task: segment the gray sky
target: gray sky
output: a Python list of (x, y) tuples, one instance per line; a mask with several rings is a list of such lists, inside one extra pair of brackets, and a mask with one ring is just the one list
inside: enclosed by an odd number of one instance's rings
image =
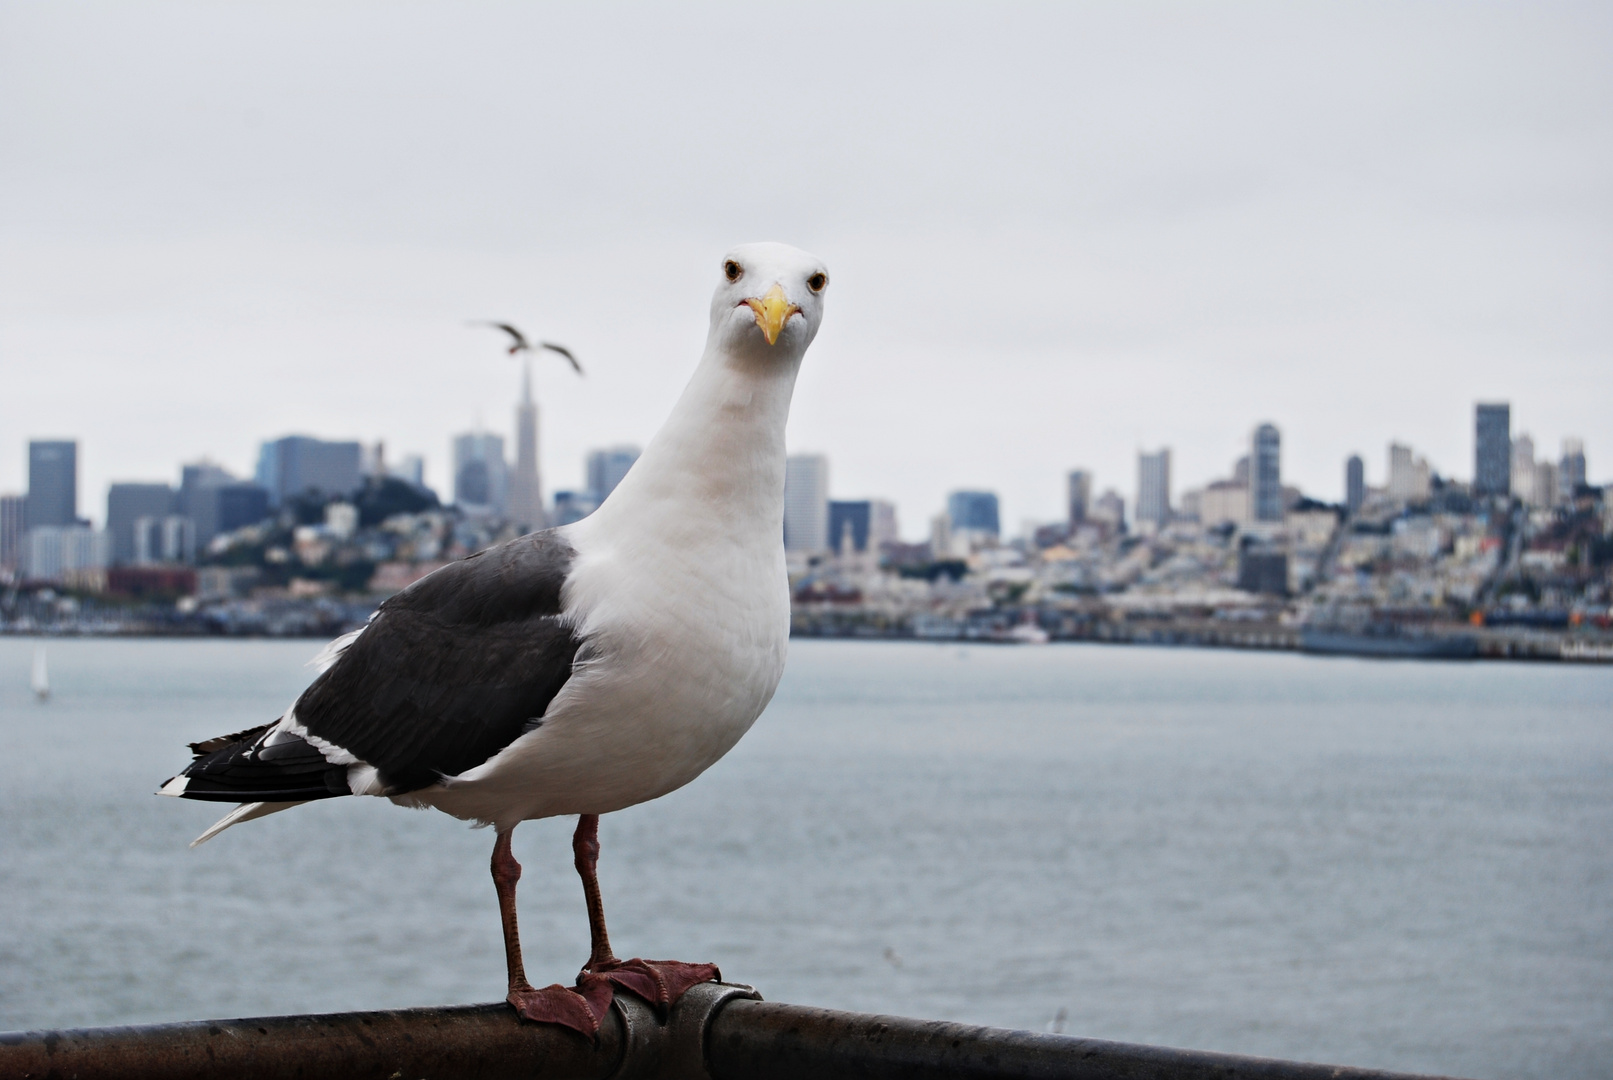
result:
[(465, 328), (466, 318), (504, 318), (573, 347), (590, 371), (584, 381), (548, 362), (538, 378), (546, 490), (579, 484), (587, 448), (650, 437), (697, 359), (721, 252), (738, 241), (783, 239), (824, 256), (833, 276), (824, 328), (803, 370), (789, 432), (792, 450), (828, 452), (834, 495), (894, 497), (911, 537), (956, 486), (999, 490), (1006, 524), (1060, 517), (1063, 472), (1084, 465), (1132, 500), (1138, 448), (1172, 447), (1176, 490), (1224, 475), (1259, 421), (1283, 429), (1285, 478), (1324, 498), (1340, 497), (1343, 458), (1358, 450), (1381, 483), (1388, 440), (1407, 440), (1445, 475), (1470, 476), (1474, 400), (1510, 399), (1517, 430), (1555, 455), (1563, 435), (1584, 437), (1594, 479), (1609, 479), (1613, 437), (1613, 6), (1463, 4), (709, 7), (689, 11), (600, 4), (0, 5), (0, 490), (22, 489), (26, 438), (66, 435), (81, 439), (81, 511), (100, 519), (109, 480), (175, 477), (178, 463), (205, 455), (249, 473), (259, 440), (291, 432), (386, 441), (390, 454), (424, 453), (430, 481), (447, 495), (448, 437), (481, 421), (508, 434), (519, 375), (494, 334)]

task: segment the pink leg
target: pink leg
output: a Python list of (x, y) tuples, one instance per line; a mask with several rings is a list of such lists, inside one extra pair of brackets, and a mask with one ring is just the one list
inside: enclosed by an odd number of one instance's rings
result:
[(691, 987), (721, 977), (717, 967), (711, 964), (692, 964), (675, 961), (648, 961), (637, 958), (623, 962), (616, 958), (609, 943), (597, 875), (598, 847), (598, 815), (581, 815), (573, 841), (574, 863), (583, 885), (590, 926), (591, 950), (589, 961), (578, 977), (579, 988), (586, 994), (601, 985), (615, 984), (665, 1011)]
[(521, 868), (511, 852), (511, 831), (498, 833), (491, 861), (491, 870), (498, 896), (507, 962), (508, 982), (507, 1000), (521, 1016), (529, 1020), (562, 1024), (591, 1037), (597, 1032), (600, 1020), (609, 1006), (609, 994), (576, 992), (557, 984), (540, 989), (533, 988), (525, 976), (517, 922), (516, 885), (521, 875)]

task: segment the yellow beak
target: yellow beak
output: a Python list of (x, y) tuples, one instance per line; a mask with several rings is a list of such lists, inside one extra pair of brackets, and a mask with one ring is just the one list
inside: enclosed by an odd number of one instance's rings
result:
[(781, 286), (777, 283), (760, 299), (749, 299), (744, 302), (754, 310), (756, 323), (763, 333), (768, 345), (774, 345), (787, 319), (793, 314), (799, 313), (800, 309), (788, 301)]

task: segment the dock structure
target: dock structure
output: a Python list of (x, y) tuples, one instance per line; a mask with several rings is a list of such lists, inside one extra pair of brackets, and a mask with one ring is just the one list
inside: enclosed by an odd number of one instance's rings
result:
[(620, 994), (594, 1041), (555, 1025), (524, 1023), (504, 1004), (0, 1034), (0, 1077), (93, 1080), (198, 1080), (226, 1076), (242, 1080), (799, 1080), (842, 1077), (851, 1080), (1007, 1080), (1414, 1080), (1407, 1074), (1176, 1049), (764, 1002), (748, 985), (707, 983), (690, 990), (662, 1019), (638, 999)]

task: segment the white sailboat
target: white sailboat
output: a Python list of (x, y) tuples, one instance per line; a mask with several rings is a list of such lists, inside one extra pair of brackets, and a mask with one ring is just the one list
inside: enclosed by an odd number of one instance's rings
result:
[(48, 700), (50, 693), (45, 646), (41, 645), (34, 650), (31, 677), (31, 687), (38, 700), (42, 702)]

